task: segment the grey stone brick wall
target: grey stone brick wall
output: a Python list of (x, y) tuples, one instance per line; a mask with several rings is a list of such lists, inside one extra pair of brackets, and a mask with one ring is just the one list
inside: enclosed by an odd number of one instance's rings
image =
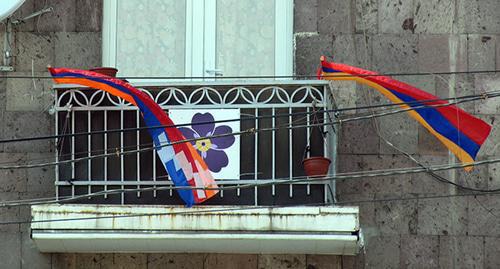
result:
[[(4, 139), (54, 134), (54, 118), (47, 112), (53, 102), (52, 81), (45, 79), (33, 79), (11, 78), (21, 76), (48, 76), (47, 65), (58, 66), (73, 66), (79, 68), (88, 68), (101, 65), (101, 19), (102, 5), (101, 1), (70, 0), (52, 1), (43, 1), (27, 0), (20, 9), (15, 12), (13, 18), (22, 18), (42, 8), (46, 5), (54, 7), (54, 12), (35, 18), (13, 28), (12, 42), (13, 64), (16, 71), (0, 73), (0, 136)], [(76, 268), (76, 264), (60, 267), (58, 256), (39, 252), (30, 237), (29, 224), (20, 225), (3, 225), (0, 229), (0, 268)], [(25, 170), (0, 170), (0, 201), (6, 201), (50, 197), (54, 197), (54, 168), (38, 168)], [(0, 145), (0, 162), (5, 164), (33, 160), (52, 160), (54, 156), (54, 146), (52, 141), (30, 142)], [(28, 222), (31, 218), (29, 207), (0, 208), (0, 221), (23, 220)], [(2, 40), (5, 33), (3, 24), (0, 33)], [(80, 268), (92, 268), (89, 264)]]
[[(29, 225), (5, 225), (0, 228), (0, 259), (2, 268), (236, 268), (499, 268), (500, 201), (496, 195), (431, 199), (423, 198), (429, 195), (461, 194), (465, 192), (436, 181), (427, 174), (410, 175), (339, 181), (337, 187), (338, 201), (360, 206), (362, 225), (366, 246), (358, 256), (350, 257), (307, 255), (153, 254), (40, 254), (29, 237)], [(336, 61), (363, 67), (380, 72), (403, 73), (489, 70), (500, 69), (500, 0), (295, 0), (295, 73), (302, 75), (315, 74), (320, 54)], [(54, 0), (42, 1), (28, 0), (13, 16), (20, 18), (47, 5), (55, 7), (54, 11), (15, 27), (13, 45), (15, 73), (0, 73), (0, 137), (5, 138), (53, 134), (53, 119), (47, 110), (52, 100), (49, 81), (41, 79), (32, 80), (9, 78), (5, 76), (47, 75), (46, 65), (86, 68), (100, 66), (102, 0)], [(340, 137), (338, 172), (410, 167), (416, 164), (386, 144), (385, 139), (409, 153), (426, 165), (453, 162), (446, 149), (425, 130), (404, 114), (371, 121), (344, 123)], [(400, 76), (396, 78), (422, 88), (441, 97), (471, 94), (500, 89), (500, 74), (462, 74), (452, 75)], [(0, 171), (0, 201), (53, 196), (53, 169), (48, 169)], [(498, 157), (500, 152), (497, 142), (500, 138), (500, 99), (493, 98), (463, 105), (464, 109), (477, 115), (493, 125), (492, 134), (479, 153), (479, 159)], [(49, 141), (0, 145), (0, 163), (52, 157), (54, 145)], [(493, 189), (500, 187), (499, 164), (476, 167), (471, 175), (461, 171), (443, 172), (439, 175), (472, 187)], [(361, 106), (386, 102), (382, 96), (363, 86), (342, 82), (334, 85), (339, 107)], [(31, 219), (29, 209), (24, 207), (0, 208), (0, 221)], [(358, 202), (374, 199), (387, 199), (379, 202)], [(375, 131), (378, 124), (383, 140)], [(355, 110), (345, 115), (357, 115)], [(406, 200), (388, 200), (402, 197)]]
[[(404, 0), (400, 1), (382, 0), (324, 1), (318, 0), (316, 6), (319, 20), (301, 20), (300, 30), (296, 34), (295, 69), (298, 74), (311, 74), (318, 66), (318, 55), (324, 54), (335, 61), (363, 67), (382, 73), (404, 73), (500, 70), (498, 54), (500, 31), (500, 0)], [(497, 268), (500, 263), (498, 252), (498, 225), (500, 204), (498, 195), (491, 195), (429, 199), (424, 196), (462, 194), (467, 192), (436, 181), (428, 174), (407, 175), (342, 181), (337, 182), (337, 194), (340, 202), (359, 205), (361, 209), (361, 221), (366, 243), (365, 249), (358, 256), (344, 259), (344, 268)], [(384, 141), (387, 140), (426, 165), (455, 162), (443, 145), (405, 114), (368, 121), (343, 123), (340, 137), (338, 171), (342, 172), (418, 166)], [(395, 78), (409, 83), (441, 97), (449, 97), (480, 93), (500, 89), (500, 76), (496, 74), (462, 74), (456, 75), (396, 76)], [(493, 98), (459, 106), (493, 125), (493, 132), (477, 156), (481, 160), (498, 157), (499, 127), (497, 123), (499, 99)], [(439, 173), (440, 175), (463, 185), (485, 189), (498, 188), (500, 181), (496, 165), (477, 166), (471, 174), (460, 170)], [(373, 90), (348, 82), (334, 85), (339, 107), (346, 107), (387, 102)], [(310, 1), (296, 1), (296, 18), (301, 16), (297, 11), (304, 10)], [(355, 203), (356, 201), (379, 200), (387, 198), (405, 198), (401, 200)], [(376, 130), (376, 123), (380, 127), (380, 138)], [(371, 91), (370, 97), (365, 91)], [(324, 46), (331, 42), (331, 47)]]

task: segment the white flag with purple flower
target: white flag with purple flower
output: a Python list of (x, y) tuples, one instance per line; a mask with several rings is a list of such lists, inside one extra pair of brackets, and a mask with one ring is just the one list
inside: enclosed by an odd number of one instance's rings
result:
[(204, 160), (215, 179), (238, 179), (240, 170), (240, 141), (238, 135), (229, 135), (232, 133), (240, 131), (240, 122), (236, 121), (217, 123), (213, 123), (216, 121), (235, 119), (240, 119), (240, 109), (172, 109), (168, 113), (175, 124), (180, 124), (191, 123), (191, 126), (184, 126), (177, 128), (182, 132), (186, 139), (203, 138), (192, 142), (193, 146)]

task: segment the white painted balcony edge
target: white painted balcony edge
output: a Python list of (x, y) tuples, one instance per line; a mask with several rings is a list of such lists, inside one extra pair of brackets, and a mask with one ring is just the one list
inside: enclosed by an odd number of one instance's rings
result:
[(302, 206), (274, 208), (264, 207), (220, 206), (202, 206), (190, 208), (172, 206), (92, 205), (52, 205), (32, 205), (32, 237), (41, 252), (171, 252), (250, 253), (284, 253), (355, 255), (360, 247), (359, 228), (359, 207), (340, 207), (334, 206), (306, 207)]
[[(299, 86), (310, 85), (325, 86), (329, 85), (329, 81), (325, 80), (281, 80), (263, 79), (235, 80), (223, 79), (225, 80), (209, 81), (164, 81), (158, 80), (158, 82), (141, 82), (129, 83), (135, 87), (166, 87), (189, 86), (258, 86), (273, 86), (294, 85)], [(56, 84), (52, 86), (55, 89), (82, 88), (86, 88), (84, 86), (72, 84)]]

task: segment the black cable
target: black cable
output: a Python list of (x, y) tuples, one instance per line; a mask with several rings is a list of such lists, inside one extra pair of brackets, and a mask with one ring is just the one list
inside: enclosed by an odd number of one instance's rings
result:
[[(208, 121), (167, 125), (148, 126), (125, 128), (117, 129), (103, 130), (88, 132), (81, 132), (70, 134), (64, 134), (44, 136), (30, 137), (11, 139), (0, 140), (0, 144), (5, 143), (22, 142), (38, 140), (44, 140), (60, 138), (67, 137), (73, 137), (104, 134), (117, 133), (135, 131), (164, 128), (175, 128), (187, 126), (194, 126), (198, 125), (223, 123), (240, 121), (240, 122), (244, 121), (257, 120), (272, 118), (295, 116), (312, 114), (312, 112), (296, 112), (292, 113), (282, 113), (273, 115), (253, 116), (247, 116), (243, 115), (244, 118)], [(334, 110), (321, 110), (322, 113), (334, 112)]]
[[(110, 151), (106, 149), (97, 149), (95, 150), (85, 151), (73, 152), (75, 153), (59, 154), (57, 156), (58, 158), (63, 159), (66, 157), (70, 157), (74, 155), (79, 155), (97, 153), (103, 153), (106, 151)], [(111, 148), (114, 150), (120, 150), (134, 149), (138, 147), (151, 146), (154, 144), (151, 141), (150, 143), (146, 143), (130, 145), (121, 147), (117, 147)], [(301, 123), (305, 123), (306, 121), (306, 117), (302, 117), (300, 118), (291, 122), (292, 124)], [(0, 162), (0, 165), (10, 164), (14, 164), (18, 162), (16, 161), (8, 161), (6, 162)], [(50, 159), (45, 157), (43, 158), (38, 158), (30, 159), (31, 161), (40, 160), (45, 160)], [(65, 137), (64, 135), (60, 141), (59, 139), (59, 144), (63, 145), (62, 141), (63, 141)], [(124, 129), (116, 129), (117, 133), (121, 130), (126, 130)], [(200, 139), (209, 138), (211, 137), (204, 137)], [(88, 133), (88, 135), (93, 135), (93, 132), (92, 134)], [(287, 126), (290, 124), (283, 124)], [(302, 124), (303, 127), (306, 124)], [(200, 122), (203, 123), (205, 122)], [(197, 124), (192, 124), (195, 125)], [(61, 148), (62, 150), (62, 145)]]
[[(109, 152), (112, 150), (117, 150), (127, 152), (127, 149), (135, 149), (146, 146), (150, 147), (154, 145), (151, 141), (150, 143), (145, 143), (120, 147), (116, 147), (108, 149), (99, 149), (88, 151), (82, 151), (71, 153), (57, 155), (58, 158), (64, 160), (65, 158), (79, 155), (86, 155), (95, 153), (99, 153), (104, 154), (104, 152)], [(292, 121), (291, 124), (300, 123), (306, 123), (306, 117), (302, 117)], [(0, 165), (15, 164), (19, 161), (7, 161), (5, 162), (0, 162)], [(53, 159), (53, 157), (50, 158), (45, 157), (39, 158), (30, 159), (30, 161), (40, 160), (40, 161), (44, 160)], [(206, 137), (202, 137), (192, 140), (194, 141), (207, 138), (211, 138), (213, 136), (208, 136)], [(303, 124), (298, 126), (302, 127), (309, 125)], [(288, 122), (287, 124), (283, 124), (284, 127), (289, 126)], [(234, 133), (228, 133), (227, 135), (236, 134)], [(63, 141), (64, 138), (59, 141)], [(190, 141), (185, 141), (188, 142)], [(94, 156), (89, 156), (92, 157)]]
[(409, 159), (413, 161), (419, 166), (425, 169), (426, 169), (426, 173), (430, 175), (433, 179), (439, 182), (455, 186), (456, 187), (463, 190), (478, 192), (483, 192), (487, 193), (500, 192), (500, 188), (494, 189), (484, 189), (474, 188), (462, 185), (457, 183), (438, 174), (431, 170), (426, 166), (414, 158), (408, 153), (392, 145), (393, 148), (400, 152), (404, 155)]
[[(34, 199), (16, 200), (6, 201), (0, 202), (0, 207), (5, 207), (28, 206), (40, 204), (65, 203), (76, 201), (86, 198), (99, 197), (99, 196), (121, 194), (126, 193), (130, 193), (154, 191), (175, 190), (215, 190), (226, 191), (251, 188), (260, 187), (266, 187), (276, 185), (300, 184), (304, 185), (309, 184), (326, 184), (330, 181), (330, 177), (328, 175), (324, 177), (316, 176), (305, 176), (289, 177), (270, 179), (263, 179), (251, 180), (257, 182), (264, 180), (269, 182), (257, 183), (233, 183), (229, 186), (215, 187), (205, 188), (207, 187), (179, 186), (172, 185), (168, 186), (160, 186), (118, 189), (106, 190), (85, 194), (73, 196), (65, 196), (54, 199), (56, 197), (38, 198)], [(160, 176), (159, 178), (168, 178), (168, 176)], [(86, 187), (93, 185), (77, 185)], [(140, 183), (131, 186), (141, 185)], [(66, 187), (70, 187), (72, 185), (66, 185)], [(331, 196), (333, 193), (330, 188)], [(64, 186), (65, 185), (59, 185), (59, 187)], [(104, 185), (96, 185), (101, 187)]]
[[(84, 195), (76, 196), (69, 196), (63, 200), (55, 200), (51, 202), (62, 202), (97, 196), (109, 194), (115, 194), (125, 192), (138, 192), (160, 190), (170, 190), (187, 189), (192, 190), (196, 189), (223, 190), (239, 189), (277, 185), (300, 183), (311, 184), (328, 183), (332, 181), (350, 179), (359, 179), (365, 177), (374, 177), (395, 175), (419, 173), (425, 173), (455, 169), (476, 165), (481, 165), (500, 162), (500, 159), (491, 159), (468, 164), (462, 164), (442, 165), (422, 168), (414, 167), (402, 169), (403, 168), (395, 169), (378, 170), (355, 172), (342, 173), (335, 175), (329, 175), (322, 177), (307, 177), (301, 176), (290, 179), (289, 177), (272, 179), (273, 181), (261, 183), (252, 183), (248, 184), (242, 183), (241, 184), (235, 183), (228, 187), (206, 188), (207, 187), (179, 186), (153, 187), (129, 189), (122, 189), (102, 191)], [(21, 201), (9, 201), (0, 203), (0, 206), (9, 206), (32, 205), (32, 204), (19, 203), (27, 200), (23, 200)], [(495, 193), (495, 191), (490, 191), (488, 192), (480, 192), (483, 193)], [(34, 199), (37, 201), (47, 199)], [(133, 185), (140, 185), (140, 181), (138, 183)]]
[[(288, 130), (303, 128), (307, 128), (319, 126), (324, 126), (343, 123), (351, 121), (359, 120), (378, 117), (401, 113), (417, 109), (419, 109), (414, 107), (412, 108), (402, 109), (383, 113), (344, 119), (330, 123), (310, 124), (294, 126), (290, 126), (287, 122), (283, 127), (263, 128), (258, 129), (252, 128), (242, 131), (223, 134), (222, 135), (210, 136), (181, 140), (176, 142), (168, 143), (164, 145), (160, 145), (160, 147), (195, 141), (203, 139), (247, 134), (250, 133), (274, 131), (281, 129), (290, 129)], [(127, 151), (118, 151), (118, 147), (116, 153), (110, 153), (79, 158), (68, 160), (64, 160), (56, 162), (37, 164), (6, 166), (0, 167), (0, 169), (10, 169), (31, 168), (35, 168), (47, 166), (53, 166), (61, 164), (77, 162), (100, 158), (124, 155), (141, 152), (151, 151), (158, 148), (157, 146), (135, 150)], [(461, 100), (454, 103), (448, 103), (431, 106), (433, 107), (442, 107), (465, 102), (472, 100)], [(430, 106), (422, 106), (422, 108), (428, 107)]]
[(433, 172), (428, 173), (435, 179), (438, 181), (443, 183), (452, 185), (460, 189), (465, 190), (477, 192), (491, 193), (496, 192), (500, 192), (500, 188), (492, 189), (482, 189), (465, 186), (452, 181)]
[[(430, 106), (421, 106), (408, 109), (395, 110), (391, 112), (382, 114), (372, 114), (365, 116), (350, 118), (342, 119), (338, 121), (333, 121), (329, 123), (325, 123), (320, 125), (328, 125), (333, 126), (333, 124), (338, 124), (342, 122), (350, 122), (348, 121), (367, 119), (377, 117), (404, 112), (421, 108), (428, 107)], [(100, 152), (105, 152), (105, 149), (100, 149), (98, 150), (77, 152), (68, 154), (59, 155), (59, 157), (68, 157), (70, 156), (84, 154)], [(465, 102), (473, 101), (484, 98), (483, 96), (479, 97), (479, 95), (470, 95), (473, 96), (478, 96), (474, 99), (463, 100), (451, 103), (442, 104), (437, 106), (444, 106), (453, 105)], [(145, 144), (134, 145), (122, 147), (114, 148), (115, 149), (120, 150), (139, 147), (144, 146), (151, 146), (153, 143), (143, 143)], [(95, 134), (95, 132), (84, 132), (86, 133), (65, 134), (57, 135), (63, 138), (67, 136), (90, 135)], [(122, 131), (126, 131), (129, 129), (117, 129), (113, 130), (108, 130), (118, 132)], [(5, 142), (19, 142), (15, 138)], [(5, 162), (0, 164), (6, 164), (17, 163), (12, 161), (10, 162)], [(490, 93), (488, 97), (495, 97), (499, 94), (494, 95)], [(316, 124), (314, 125), (304, 125), (307, 127), (319, 126)], [(38, 159), (32, 159), (35, 160), (45, 160), (48, 158), (40, 158)], [(35, 137), (33, 139), (42, 139), (45, 137)], [(208, 122), (201, 122), (201, 124), (208, 123), (212, 123), (213, 121)], [(144, 127), (147, 128), (159, 128), (157, 127)], [(319, 112), (325, 113), (323, 109)], [(136, 130), (138, 128), (131, 128), (132, 130)], [(297, 123), (297, 120), (294, 120), (293, 123)], [(303, 112), (309, 114), (313, 112)], [(330, 117), (329, 113), (326, 114)], [(467, 98), (471, 98), (468, 95)], [(208, 136), (203, 138), (209, 138)], [(268, 117), (273, 115), (269, 115)]]
[[(403, 168), (395, 169), (375, 170), (358, 172), (342, 173), (325, 177), (316, 178), (312, 177), (294, 177), (294, 179), (289, 179), (289, 177), (283, 178), (283, 180), (279, 179), (272, 179), (276, 181), (265, 183), (259, 183), (255, 186), (260, 186), (265, 184), (270, 185), (290, 184), (303, 182), (308, 183), (312, 179), (314, 179), (313, 184), (321, 182), (327, 183), (331, 181), (349, 179), (357, 179), (365, 177), (372, 177), (419, 173), (433, 171), (441, 171), (462, 168), (477, 165), (496, 163), (500, 162), (500, 159), (490, 159), (488, 160), (480, 161), (472, 163), (464, 164), (441, 165), (437, 166), (423, 168), (413, 167), (402, 169)], [(165, 188), (172, 189), (208, 189), (204, 187), (185, 187), (173, 186)], [(229, 188), (237, 189), (244, 188), (249, 184), (239, 185), (236, 182), (235, 186)], [(142, 191), (137, 189), (130, 189), (133, 192)], [(249, 187), (255, 187), (253, 184)], [(102, 194), (107, 194), (103, 192)]]
[[(324, 206), (331, 205), (328, 203), (303, 203), (301, 204), (282, 205), (262, 206), (252, 206), (232, 205), (239, 207), (231, 208), (222, 208), (202, 210), (194, 211), (190, 210), (178, 212), (153, 213), (121, 215), (114, 215), (90, 217), (72, 218), (61, 219), (39, 220), (13, 221), (8, 221), (0, 222), (0, 225), (28, 224), (37, 223), (44, 223), (70, 221), (90, 220), (105, 219), (124, 218), (137, 217), (154, 216), (177, 215), (193, 215), (205, 213), (225, 212), (250, 210), (270, 208), (281, 208), (301, 206)], [(443, 195), (427, 196), (405, 197), (390, 198), (378, 199), (360, 200), (337, 202), (333, 205), (347, 204), (370, 203), (380, 202), (403, 201), (411, 200), (432, 199), (448, 198), (461, 197), (474, 196), (493, 195), (500, 194), (500, 192), (496, 192), (494, 193), (469, 193), (457, 194)]]
[(0, 222), (0, 225), (25, 224), (53, 222), (72, 221), (86, 220), (107, 219), (123, 218), (138, 217), (157, 216), (176, 215), (193, 215), (205, 213), (227, 212), (236, 211), (251, 210), (255, 210), (269, 208), (269, 209), (302, 206), (320, 206), (329, 205), (326, 203), (308, 203), (306, 204), (277, 205), (263, 206), (239, 206), (235, 208), (220, 208), (214, 209), (200, 210), (196, 211), (190, 210), (179, 212), (152, 213), (137, 214), (121, 215), (113, 215), (92, 217), (72, 218), (63, 219), (41, 220), (15, 221)]
[(479, 94), (466, 95), (453, 97), (443, 98), (431, 99), (427, 99), (419, 101), (404, 102), (396, 103), (392, 103), (373, 105), (362, 106), (356, 107), (338, 108), (335, 112), (350, 111), (350, 110), (367, 109), (396, 106), (406, 105), (421, 104), (425, 105), (427, 103), (431, 103), (435, 102), (455, 100), (466, 99), (476, 97), (482, 97), (482, 99), (486, 99), (489, 98), (488, 94), (493, 94), (500, 93), (500, 91), (489, 91), (491, 92), (486, 92)]
[[(334, 75), (335, 78), (342, 77), (368, 77), (391, 76), (416, 76), (439, 75), (468, 74), (481, 74), (496, 73), (500, 72), (500, 70), (484, 70), (482, 71), (463, 71), (433, 72), (411, 73), (384, 73), (370, 74), (348, 75), (349, 74), (341, 75)], [(317, 79), (319, 75), (315, 74), (313, 75), (286, 75), (278, 76), (274, 75), (264, 76), (235, 76), (219, 77), (215, 78), (216, 80), (237, 79), (263, 79), (304, 78), (310, 78)], [(175, 79), (181, 80), (194, 79), (215, 79), (210, 77), (206, 77), (168, 76), (161, 77), (159, 76), (154, 77), (152, 76), (129, 76), (125, 77), (115, 77), (118, 79), (149, 79), (153, 80), (158, 79), (170, 80)], [(4, 76), (4, 78), (27, 79), (55, 79), (51, 76)], [(103, 77), (83, 76), (82, 78), (101, 78)], [(62, 76), (56, 78), (73, 78), (73, 76)], [(329, 77), (329, 75), (322, 75), (322, 77)], [(170, 84), (175, 85), (175, 81)], [(211, 83), (207, 80), (207, 84)]]
[[(422, 107), (433, 107), (433, 105), (424, 105), (427, 103), (442, 101), (453, 100), (472, 99), (467, 101), (473, 101), (488, 98), (497, 97), (500, 95), (500, 91), (491, 91), (493, 92), (474, 95), (469, 95), (451, 98), (435, 99), (407, 102), (384, 104), (360, 107), (343, 108), (339, 109), (319, 110), (315, 112), (310, 111), (306, 112), (282, 113), (273, 115), (253, 116), (247, 116), (244, 118), (221, 120), (192, 123), (188, 123), (168, 125), (148, 126), (127, 128), (106, 130), (87, 132), (82, 132), (70, 134), (65, 134), (42, 136), (0, 140), (0, 144), (5, 143), (24, 142), (29, 141), (55, 139), (66, 137), (73, 137), (103, 134), (145, 130), (160, 128), (174, 128), (188, 126), (217, 123), (223, 123), (239, 121), (246, 121), (263, 119), (305, 115), (316, 113), (333, 113), (351, 110), (385, 107), (405, 105), (413, 105), (418, 104)], [(460, 103), (460, 102), (443, 104), (442, 106), (452, 105)]]
[[(495, 195), (500, 194), (500, 192), (496, 191), (498, 192), (484, 193), (483, 192), (477, 193), (467, 193), (457, 194), (441, 195), (425, 196), (403, 197), (402, 197), (375, 199), (360, 200), (344, 201), (337, 202), (334, 204), (350, 204), (367, 203), (380, 202), (403, 201), (413, 200), (428, 199), (435, 199), (446, 198), (461, 197), (474, 196)], [(339, 196), (342, 197), (342, 195)]]

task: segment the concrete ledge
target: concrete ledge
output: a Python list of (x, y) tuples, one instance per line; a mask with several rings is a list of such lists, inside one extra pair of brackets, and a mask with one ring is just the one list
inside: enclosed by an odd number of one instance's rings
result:
[(267, 234), (257, 233), (253, 234), (237, 233), (135, 233), (113, 232), (97, 233), (90, 231), (44, 232), (33, 231), (32, 237), (41, 252), (96, 253), (111, 252), (148, 253), (162, 252), (173, 253), (227, 253), (258, 254), (321, 254), (352, 255), (357, 252), (357, 236), (353, 235), (307, 234)]
[(357, 207), (287, 207), (279, 208), (226, 206), (196, 207), (192, 208), (165, 206), (139, 206), (83, 205), (32, 205), (32, 237), (41, 252), (197, 252), (218, 253), (321, 254), (356, 255), (359, 245), (359, 211)]

